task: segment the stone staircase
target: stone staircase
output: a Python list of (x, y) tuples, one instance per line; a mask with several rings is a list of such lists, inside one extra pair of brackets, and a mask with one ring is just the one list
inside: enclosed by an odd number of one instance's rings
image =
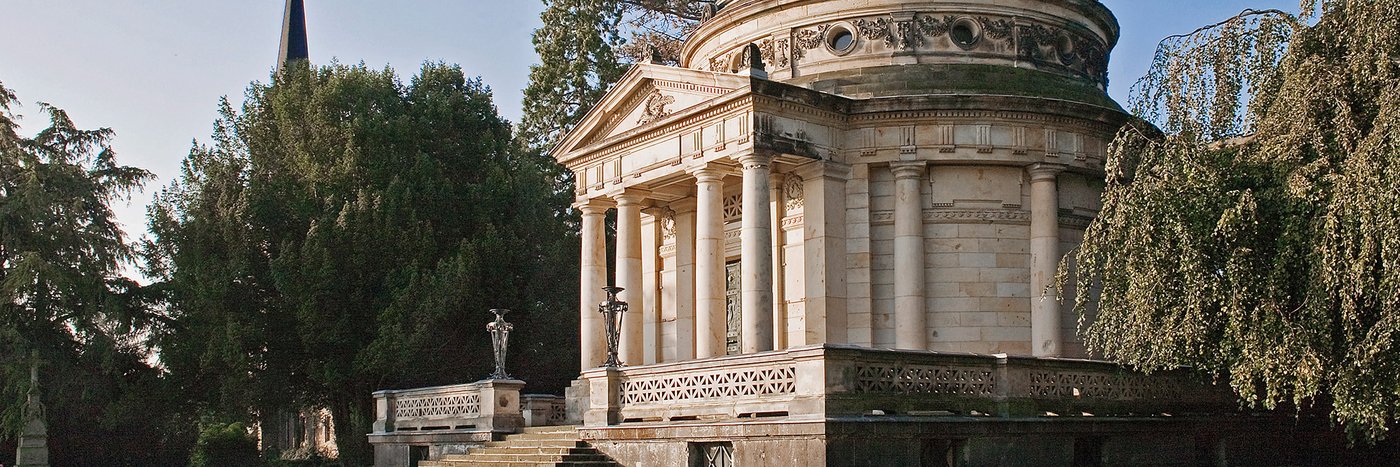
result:
[(449, 455), (440, 460), (419, 462), (419, 467), (465, 467), (469, 466), (506, 467), (569, 466), (612, 467), (621, 465), (579, 439), (573, 426), (526, 427), (523, 433), (508, 435), (501, 441), (488, 442), (485, 447), (471, 449), (467, 454)]

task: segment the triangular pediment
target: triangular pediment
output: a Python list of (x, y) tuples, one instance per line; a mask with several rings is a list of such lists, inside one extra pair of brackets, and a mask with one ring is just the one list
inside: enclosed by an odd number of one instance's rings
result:
[(750, 84), (750, 77), (649, 64), (637, 64), (619, 81), (551, 153), (561, 160), (578, 150), (615, 137), (660, 124), (672, 116)]

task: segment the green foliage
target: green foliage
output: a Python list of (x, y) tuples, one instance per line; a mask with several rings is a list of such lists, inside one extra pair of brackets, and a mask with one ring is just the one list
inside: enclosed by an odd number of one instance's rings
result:
[[(1323, 0), (1317, 18), (1299, 19), (1278, 11), (1254, 12), (1163, 42), (1151, 73), (1137, 84), (1134, 111), (1162, 129), (1164, 134), (1140, 124), (1125, 128), (1111, 147), (1104, 207), (1072, 260), (1079, 273), (1076, 300), (1090, 347), (1101, 356), (1150, 370), (1188, 364), (1227, 380), (1247, 403), (1272, 409), (1282, 404), (1326, 409), (1358, 439), (1381, 439), (1400, 410), (1400, 239), (1400, 79), (1400, 2), (1393, 0)], [(1096, 319), (1087, 307), (1097, 299)]]
[(542, 63), (532, 66), (524, 100), (524, 114), (520, 129), (522, 138), (533, 147), (547, 149), (579, 122), (626, 70), (630, 61), (649, 58), (654, 50), (661, 55), (663, 62), (676, 63), (682, 42), (698, 26), (703, 9), (715, 2), (690, 0), (545, 0), (547, 7), (541, 18), (544, 25), (534, 32), (533, 42)]
[[(177, 465), (183, 462), (193, 437), (178, 413), (170, 383), (146, 361), (150, 353), (142, 335), (164, 319), (136, 283), (121, 275), (121, 265), (133, 256), (110, 208), (151, 177), (145, 170), (119, 165), (109, 143), (114, 133), (110, 129), (79, 130), (63, 110), (40, 103), (47, 125), (31, 137), (23, 136), (11, 106), (19, 106), (15, 93), (0, 85), (0, 356), (0, 415), (0, 438), (10, 437), (20, 428), (31, 365), (38, 363), (39, 397), (46, 408), (52, 461), (60, 465)], [(39, 362), (30, 361), (31, 352), (39, 354)]]
[(226, 418), (311, 406), (329, 407), (337, 430), (337, 443), (343, 462), (367, 463), (372, 390), (470, 382), (490, 373), (489, 308), (511, 308), (516, 329), (511, 370), (545, 392), (562, 388), (575, 372), (574, 308), (577, 258), (563, 210), (567, 204), (552, 184), (559, 170), (549, 159), (515, 146), (509, 126), (496, 114), (489, 89), (454, 66), (428, 64), (405, 86), (391, 70), (372, 70), (363, 66), (287, 67), (269, 85), (253, 84), (240, 111), (223, 102), (211, 145), (193, 147), (178, 181), (162, 192), (149, 213), (154, 237), (146, 246), (147, 266), (178, 322), (158, 336), (166, 366), (196, 396), (193, 404)]
[(213, 422), (206, 424), (201, 428), (198, 439), (189, 460), (189, 467), (225, 467), (254, 466), (261, 465), (257, 445), (257, 439), (252, 436), (246, 426), (240, 422), (224, 423)]

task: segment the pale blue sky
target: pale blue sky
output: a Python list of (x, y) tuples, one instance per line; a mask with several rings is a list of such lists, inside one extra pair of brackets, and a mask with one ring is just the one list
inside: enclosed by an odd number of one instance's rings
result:
[[(0, 0), (0, 30), (4, 31), (5, 45), (0, 46), (0, 81), (19, 95), (24, 128), (31, 132), (42, 126), (35, 102), (45, 101), (67, 110), (81, 128), (109, 127), (117, 131), (114, 145), (122, 163), (150, 169), (160, 178), (116, 210), (128, 233), (138, 236), (145, 232), (144, 210), (151, 194), (172, 180), (193, 139), (207, 140), (220, 96), (228, 95), (237, 106), (249, 81), (266, 80), (276, 58), (283, 0)], [(500, 112), (512, 121), (518, 120), (529, 65), (537, 61), (530, 39), (544, 5), (539, 0), (418, 0), (410, 1), (356, 0), (308, 0), (307, 9), (310, 56), (315, 63), (363, 61), (374, 68), (390, 64), (403, 76), (414, 74), (425, 59), (460, 64), (468, 75), (478, 75), (493, 89)], [(1129, 85), (1145, 72), (1157, 40), (1167, 35), (1186, 32), (1250, 8), (1276, 8), (1297, 12), (1297, 0), (1102, 0), (1118, 17), (1124, 33), (1111, 59), (1112, 96), (1124, 103)]]

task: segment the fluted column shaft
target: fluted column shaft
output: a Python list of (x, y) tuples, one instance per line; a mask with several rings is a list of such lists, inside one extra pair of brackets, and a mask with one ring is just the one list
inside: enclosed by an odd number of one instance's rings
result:
[(1032, 354), (1038, 357), (1057, 357), (1062, 355), (1061, 317), (1060, 306), (1052, 288), (1060, 257), (1059, 246), (1058, 203), (1057, 176), (1065, 167), (1053, 164), (1036, 164), (1029, 168), (1031, 180), (1031, 323)]
[(895, 178), (895, 234), (894, 243), (896, 348), (923, 350), (928, 349), (927, 340), (928, 332), (927, 325), (924, 235), (921, 186), (926, 170), (926, 162), (892, 162), (891, 169)]
[(619, 296), (619, 300), (629, 303), (629, 311), (624, 315), (620, 342), (619, 357), (627, 365), (641, 365), (644, 361), (643, 338), (643, 313), (645, 313), (642, 269), (641, 222), (641, 195), (628, 191), (615, 196), (617, 204), (616, 285), (625, 289)]
[(598, 204), (583, 204), (579, 206), (582, 215), (581, 234), (582, 240), (580, 282), (580, 342), (581, 370), (587, 370), (601, 366), (606, 358), (606, 350), (603, 318), (597, 310), (597, 305), (607, 298), (602, 290), (607, 284), (606, 248), (605, 244), (604, 219), (608, 207)]
[(743, 169), (743, 206), (741, 228), (741, 349), (743, 353), (753, 353), (773, 350), (773, 276), (772, 233), (770, 195), (771, 156), (754, 153), (750, 153), (737, 158)]
[(726, 316), (725, 299), (724, 228), (723, 201), (723, 171), (717, 167), (705, 167), (691, 172), (696, 177), (697, 191), (695, 247), (695, 357), (702, 359), (725, 355)]

